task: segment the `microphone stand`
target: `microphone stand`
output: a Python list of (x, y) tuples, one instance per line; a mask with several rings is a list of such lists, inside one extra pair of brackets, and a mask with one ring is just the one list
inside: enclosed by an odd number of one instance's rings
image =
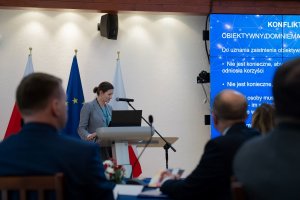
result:
[[(166, 167), (167, 170), (168, 168), (168, 151), (170, 147), (173, 151), (174, 152), (176, 152), (176, 149), (173, 147), (172, 146), (169, 142), (167, 142), (163, 136), (155, 129), (154, 128), (155, 133), (157, 133), (160, 138), (165, 142), (165, 145), (163, 147), (165, 150)], [(141, 118), (150, 126), (152, 125), (142, 116)], [(131, 104), (129, 101), (127, 101), (128, 105), (134, 110), (136, 110)]]

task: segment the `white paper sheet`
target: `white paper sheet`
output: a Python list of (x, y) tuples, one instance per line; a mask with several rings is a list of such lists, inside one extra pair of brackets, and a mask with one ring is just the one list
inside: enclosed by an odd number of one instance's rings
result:
[(131, 185), (117, 184), (114, 189), (113, 191), (114, 197), (114, 199), (117, 199), (118, 195), (129, 195), (136, 196), (142, 192), (144, 186), (140, 185)]

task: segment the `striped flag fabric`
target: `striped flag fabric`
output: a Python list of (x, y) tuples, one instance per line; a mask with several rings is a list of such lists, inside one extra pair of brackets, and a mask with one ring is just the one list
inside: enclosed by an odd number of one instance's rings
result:
[[(117, 102), (116, 100), (117, 96), (119, 98), (126, 98), (125, 88), (124, 87), (121, 68), (120, 61), (118, 57), (117, 61), (116, 68), (113, 81), (114, 88), (114, 92), (110, 104), (114, 110), (128, 110), (128, 104), (125, 102)], [(137, 159), (138, 155), (136, 145), (128, 145), (128, 149), (130, 164), (133, 167), (132, 172), (132, 176), (133, 178), (137, 178), (142, 172), (141, 166)], [(137, 162), (136, 164), (134, 163)]]
[[(9, 122), (5, 133), (4, 138), (5, 139), (14, 134), (15, 134), (21, 130), (22, 122), (21, 114), (18, 107), (16, 103), (15, 103), (13, 108)], [(28, 58), (25, 69), (23, 77), (24, 77), (32, 73), (33, 73), (33, 70), (32, 56), (31, 52), (28, 56)]]

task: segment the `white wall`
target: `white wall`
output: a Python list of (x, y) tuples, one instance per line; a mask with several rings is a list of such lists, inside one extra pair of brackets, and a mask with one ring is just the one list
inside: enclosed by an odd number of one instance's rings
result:
[[(91, 89), (103, 80), (112, 81), (115, 69), (117, 51), (120, 51), (121, 64), (127, 97), (135, 98), (134, 107), (143, 110), (143, 116), (147, 119), (149, 114), (153, 115), (155, 128), (164, 136), (175, 136), (180, 138), (173, 146), (178, 152), (169, 151), (169, 167), (180, 167), (186, 169), (185, 176), (190, 172), (198, 162), (203, 150), (204, 145), (210, 137), (210, 126), (204, 126), (204, 114), (209, 114), (209, 104), (203, 104), (204, 94), (200, 85), (196, 83), (196, 77), (201, 70), (209, 70), (202, 37), (205, 21), (205, 16), (183, 15), (169, 15), (161, 13), (154, 14), (146, 13), (141, 14), (119, 13), (119, 31), (118, 40), (109, 40), (100, 36), (96, 28), (102, 14), (98, 13), (70, 11), (0, 10), (0, 94), (0, 106), (0, 137), (3, 138), (13, 106), (16, 87), (23, 75), (29, 51), (29, 46), (33, 48), (33, 60), (34, 70), (53, 74), (62, 78), (66, 87), (69, 76), (72, 58), (74, 54), (74, 49), (78, 49), (78, 62), (80, 70), (85, 100), (90, 101), (95, 97)], [(143, 176), (148, 177), (153, 175), (159, 170), (165, 168), (164, 153), (163, 148), (148, 148), (140, 160), (144, 171)], [(209, 84), (206, 88), (209, 92)]]

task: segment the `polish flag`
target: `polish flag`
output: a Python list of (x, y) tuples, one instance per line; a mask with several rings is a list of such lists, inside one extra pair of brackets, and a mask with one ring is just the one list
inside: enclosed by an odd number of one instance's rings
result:
[[(113, 96), (110, 102), (110, 104), (114, 110), (128, 110), (128, 106), (127, 102), (117, 102), (116, 99), (117, 97), (122, 98), (126, 98), (125, 89), (124, 87), (122, 75), (120, 63), (120, 59), (118, 57), (117, 62), (116, 69), (113, 82), (114, 90)], [(141, 166), (138, 160), (137, 161), (138, 155), (137, 149), (136, 145), (128, 145), (129, 157), (130, 164), (132, 167), (132, 176), (133, 178), (137, 178), (142, 172)]]
[[(11, 135), (18, 133), (20, 131), (22, 124), (22, 120), (20, 112), (18, 107), (16, 103), (15, 104), (7, 127), (4, 138), (5, 139)], [(31, 52), (28, 56), (27, 65), (26, 63), (25, 71), (23, 77), (27, 76), (29, 74), (33, 73), (33, 69), (32, 58)]]

